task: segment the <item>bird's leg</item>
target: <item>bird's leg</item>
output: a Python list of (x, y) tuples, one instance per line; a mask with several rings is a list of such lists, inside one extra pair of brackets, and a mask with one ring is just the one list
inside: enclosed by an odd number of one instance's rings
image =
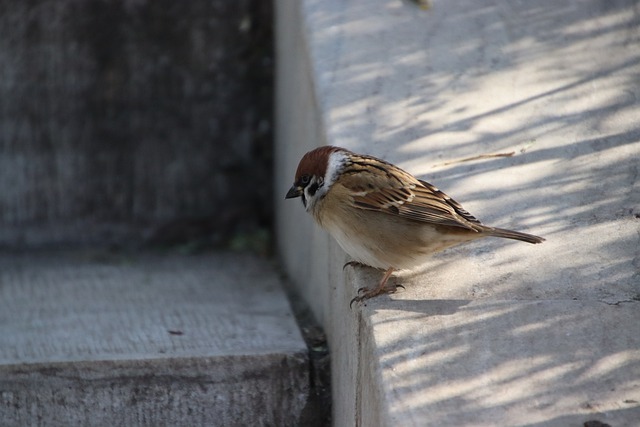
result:
[(389, 285), (387, 283), (391, 275), (395, 269), (392, 267), (389, 267), (386, 271), (378, 286), (372, 289), (366, 288), (360, 288), (358, 291), (358, 295), (352, 299), (350, 303), (350, 308), (354, 302), (360, 302), (377, 296), (382, 294), (393, 293), (397, 290), (398, 287), (404, 287), (401, 285), (397, 285), (393, 284)]

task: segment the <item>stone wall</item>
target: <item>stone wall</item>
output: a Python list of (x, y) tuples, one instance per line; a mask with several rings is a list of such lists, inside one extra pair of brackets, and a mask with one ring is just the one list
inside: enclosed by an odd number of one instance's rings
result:
[(223, 243), (233, 234), (267, 227), (271, 221), (271, 122), (272, 62), (271, 3), (245, 0), (232, 2), (195, 0), (188, 2), (137, 0), (29, 0), (17, 2), (0, 1), (0, 246), (13, 248), (85, 243), (128, 245), (145, 242), (172, 243), (204, 236), (212, 243)]

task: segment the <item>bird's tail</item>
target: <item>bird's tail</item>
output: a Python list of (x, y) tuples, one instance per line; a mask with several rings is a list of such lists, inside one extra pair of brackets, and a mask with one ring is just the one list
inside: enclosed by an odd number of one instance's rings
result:
[(498, 228), (490, 227), (486, 227), (485, 233), (490, 236), (510, 239), (517, 240), (529, 243), (536, 244), (541, 243), (546, 240), (541, 237), (529, 234), (516, 231)]

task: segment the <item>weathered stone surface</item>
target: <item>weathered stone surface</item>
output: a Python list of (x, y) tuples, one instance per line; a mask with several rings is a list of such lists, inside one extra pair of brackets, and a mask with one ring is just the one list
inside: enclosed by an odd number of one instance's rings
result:
[(184, 425), (295, 425), (306, 402), (309, 375), (306, 349), (276, 274), (265, 261), (248, 255), (224, 254), (193, 256), (125, 256), (80, 252), (63, 254), (4, 255), (0, 257), (0, 424), (9, 426), (40, 425)]
[[(221, 239), (243, 226), (269, 226), (271, 215), (271, 146), (270, 129), (272, 74), (271, 7), (269, 2), (192, 1), (188, 2), (121, 0), (43, 0), (0, 3), (0, 245), (32, 247), (60, 243), (92, 243), (124, 245), (153, 237), (160, 243), (205, 236)], [(153, 235), (158, 226), (186, 218), (192, 221), (170, 234)]]

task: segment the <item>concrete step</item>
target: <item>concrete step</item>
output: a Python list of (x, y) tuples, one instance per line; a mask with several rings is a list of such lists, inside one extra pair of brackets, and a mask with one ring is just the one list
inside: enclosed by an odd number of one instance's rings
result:
[(307, 351), (276, 273), (265, 260), (245, 254), (221, 253), (192, 256), (170, 255), (116, 255), (81, 252), (45, 253), (0, 256), (0, 426), (52, 425), (83, 426), (125, 425), (174, 426), (212, 425), (295, 425), (309, 393)]

